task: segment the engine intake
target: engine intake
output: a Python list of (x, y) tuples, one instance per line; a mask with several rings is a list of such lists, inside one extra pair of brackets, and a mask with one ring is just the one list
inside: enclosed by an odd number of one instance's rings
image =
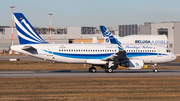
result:
[(125, 67), (129, 69), (135, 70), (140, 69), (142, 69), (144, 65), (144, 61), (141, 59), (126, 59), (128, 60), (120, 61), (120, 64), (118, 65)]

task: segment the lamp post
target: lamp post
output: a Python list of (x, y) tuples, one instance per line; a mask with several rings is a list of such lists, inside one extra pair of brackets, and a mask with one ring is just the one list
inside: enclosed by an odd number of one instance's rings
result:
[[(12, 35), (11, 42), (12, 47), (13, 45), (13, 8), (15, 8), (15, 6), (10, 6), (11, 9), (12, 7), (12, 33), (11, 37)], [(13, 50), (12, 53), (13, 55)]]
[(50, 44), (51, 42), (51, 15), (54, 15), (50, 13), (49, 16), (50, 14)]

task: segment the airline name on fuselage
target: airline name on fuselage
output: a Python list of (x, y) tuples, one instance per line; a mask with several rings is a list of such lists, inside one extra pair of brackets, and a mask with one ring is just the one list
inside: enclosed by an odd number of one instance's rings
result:
[(154, 47), (144, 46), (140, 47), (134, 46), (126, 46), (125, 49), (131, 49), (129, 48), (137, 49), (138, 51), (139, 48), (146, 49), (154, 49)]
[(154, 45), (159, 44), (164, 45), (162, 44), (166, 45), (167, 45), (167, 41), (163, 40), (151, 40), (153, 41), (149, 40), (135, 40), (135, 43), (140, 43), (145, 44), (149, 43), (150, 44), (156, 44)]

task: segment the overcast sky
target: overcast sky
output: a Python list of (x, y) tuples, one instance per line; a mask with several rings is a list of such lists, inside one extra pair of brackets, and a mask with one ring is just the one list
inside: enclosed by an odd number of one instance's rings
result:
[(10, 6), (15, 6), (14, 11), (14, 12), (23, 13), (32, 25), (38, 27), (49, 27), (49, 22), (50, 16), (47, 14), (52, 13), (52, 27), (64, 27), (69, 26), (73, 27), (86, 26), (92, 26), (96, 27), (100, 25), (104, 25), (110, 27), (110, 26), (114, 26), (128, 24), (144, 24), (144, 22), (161, 22), (180, 21), (180, 0), (1, 0), (0, 7), (0, 26), (11, 26), (11, 10)]

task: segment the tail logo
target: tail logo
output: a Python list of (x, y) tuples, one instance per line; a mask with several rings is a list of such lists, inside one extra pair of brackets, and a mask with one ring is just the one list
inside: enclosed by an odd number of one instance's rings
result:
[[(108, 31), (109, 30), (104, 27), (106, 26), (100, 26), (102, 33), (104, 37), (109, 37), (105, 39), (107, 40), (104, 41), (108, 42), (109, 41), (113, 44), (117, 44), (119, 49), (119, 50), (123, 50), (123, 49), (120, 42)], [(108, 38), (109, 38), (109, 39), (108, 40)]]
[(108, 43), (109, 43), (109, 39), (107, 38), (104, 40)]
[(20, 20), (22, 18), (21, 24), (22, 23), (23, 23), (27, 26), (29, 26), (29, 24), (27, 24), (25, 20), (21, 17)]

